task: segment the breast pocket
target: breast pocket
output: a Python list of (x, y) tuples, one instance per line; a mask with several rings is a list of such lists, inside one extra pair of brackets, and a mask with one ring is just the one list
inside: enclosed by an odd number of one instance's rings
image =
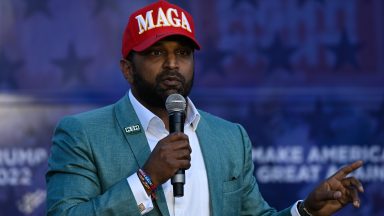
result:
[(238, 215), (240, 214), (241, 206), (241, 199), (243, 190), (242, 185), (242, 180), (238, 178), (235, 178), (229, 181), (223, 182), (223, 215), (233, 216)]

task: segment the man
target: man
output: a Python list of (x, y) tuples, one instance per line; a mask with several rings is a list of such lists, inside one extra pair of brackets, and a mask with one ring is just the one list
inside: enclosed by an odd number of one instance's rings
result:
[[(363, 191), (361, 184), (356, 178), (346, 176), (362, 165), (361, 160), (343, 168), (321, 184), (302, 202), (298, 202), (280, 212), (270, 207), (260, 194), (253, 172), (254, 167), (251, 155), (252, 145), (243, 127), (216, 117), (197, 109), (188, 97), (193, 84), (194, 72), (194, 49), (201, 49), (195, 37), (192, 17), (184, 10), (165, 1), (158, 1), (133, 13), (130, 18), (123, 37), (121, 69), (131, 88), (127, 95), (115, 104), (92, 111), (64, 118), (58, 125), (55, 131), (47, 175), (47, 197), (48, 215), (200, 215), (232, 216), (237, 215), (330, 215), (351, 202), (358, 208), (360, 204), (358, 193)], [(177, 132), (169, 134), (169, 116), (164, 104), (167, 97), (174, 93), (182, 94), (187, 100), (186, 116), (183, 133)], [(170, 179), (180, 169), (185, 169), (186, 180), (183, 197), (174, 197)]]

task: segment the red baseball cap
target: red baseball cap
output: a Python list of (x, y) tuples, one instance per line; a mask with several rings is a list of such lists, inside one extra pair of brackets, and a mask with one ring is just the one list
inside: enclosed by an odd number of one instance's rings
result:
[(200, 46), (195, 37), (193, 17), (188, 12), (181, 8), (164, 0), (160, 0), (136, 11), (129, 18), (129, 20), (124, 32), (122, 42), (122, 54), (124, 58), (133, 50), (139, 52), (145, 50), (158, 41), (168, 36), (177, 35), (184, 36), (191, 40), (196, 49), (200, 49)]

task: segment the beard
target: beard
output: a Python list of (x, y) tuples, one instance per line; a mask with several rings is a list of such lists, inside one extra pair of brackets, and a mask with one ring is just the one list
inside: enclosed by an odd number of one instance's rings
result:
[[(194, 72), (191, 80), (187, 81), (178, 71), (172, 70), (165, 70), (156, 76), (155, 83), (151, 83), (145, 80), (141, 74), (137, 72), (135, 67), (133, 65), (133, 78), (134, 76), (133, 86), (141, 101), (152, 107), (165, 108), (165, 102), (168, 96), (175, 93), (182, 95), (183, 97), (187, 97), (192, 89), (194, 77)], [(163, 83), (168, 79), (176, 80), (178, 84), (176, 85), (167, 85)]]

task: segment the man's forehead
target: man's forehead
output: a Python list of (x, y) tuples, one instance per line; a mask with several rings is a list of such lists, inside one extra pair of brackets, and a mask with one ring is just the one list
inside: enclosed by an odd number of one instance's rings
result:
[(193, 49), (195, 48), (194, 43), (189, 39), (185, 37), (177, 35), (173, 35), (173, 36), (166, 37), (158, 41), (148, 48), (159, 46), (161, 46), (165, 44), (170, 42), (174, 42), (182, 46), (185, 46), (190, 48)]

